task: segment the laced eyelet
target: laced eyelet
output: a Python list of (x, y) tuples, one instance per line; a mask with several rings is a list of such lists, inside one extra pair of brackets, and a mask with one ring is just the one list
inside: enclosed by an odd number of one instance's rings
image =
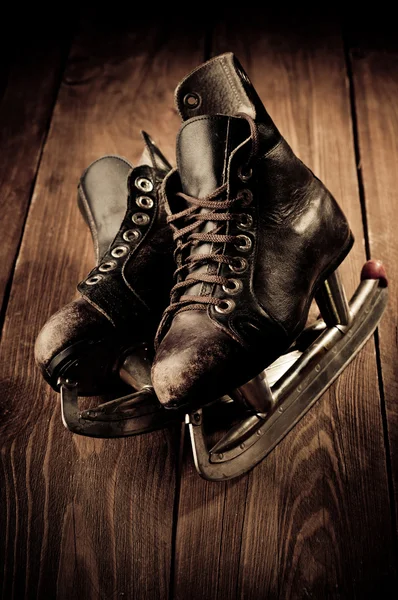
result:
[(103, 279), (103, 276), (98, 274), (99, 275), (94, 275), (90, 277), (86, 280), (86, 284), (91, 286), (96, 284)]
[(253, 200), (253, 196), (252, 192), (248, 189), (243, 189), (238, 192), (237, 198), (240, 203), (242, 207), (246, 207), (250, 205), (251, 204)]
[(117, 265), (116, 261), (111, 260), (103, 263), (98, 267), (99, 271), (104, 272), (108, 272), (114, 270), (117, 266)]
[(232, 264), (228, 265), (231, 271), (235, 273), (242, 273), (247, 270), (248, 266), (248, 263), (246, 259), (242, 257), (234, 257), (233, 260), (235, 264)]
[[(252, 241), (248, 236), (244, 235), (239, 235), (237, 236), (236, 237), (235, 246), (239, 251), (243, 252), (247, 252), (251, 250), (252, 246)], [(238, 242), (240, 241), (241, 243)]]
[(245, 213), (239, 216), (241, 217), (237, 223), (238, 228), (243, 230), (247, 230), (251, 228), (253, 224), (253, 217), (250, 215)]
[(154, 203), (152, 199), (148, 196), (139, 196), (136, 200), (136, 204), (141, 208), (145, 209), (149, 209), (153, 207)]
[(223, 314), (227, 314), (231, 313), (234, 309), (235, 307), (235, 303), (233, 300), (227, 299), (223, 299), (218, 303), (220, 304), (215, 305), (215, 309), (218, 313)]
[(111, 251), (111, 255), (116, 258), (119, 258), (124, 256), (128, 253), (129, 249), (127, 246), (122, 245), (116, 247)]
[(228, 285), (223, 285), (222, 288), (225, 293), (227, 293), (231, 295), (235, 295), (239, 293), (242, 290), (243, 286), (242, 281), (237, 279), (232, 279), (232, 278), (228, 280)]
[(123, 233), (123, 239), (128, 242), (132, 242), (137, 240), (141, 237), (141, 233), (139, 230), (135, 229), (131, 229), (126, 231)]
[(153, 189), (153, 184), (150, 179), (143, 177), (137, 177), (135, 181), (135, 187), (144, 192), (151, 192)]
[(200, 95), (194, 92), (189, 92), (184, 96), (183, 101), (184, 105), (188, 108), (191, 109), (195, 109), (199, 107), (201, 103), (201, 99)]
[(150, 219), (149, 215), (145, 213), (139, 212), (136, 213), (132, 215), (132, 222), (137, 225), (139, 226), (143, 226), (149, 223)]
[(238, 177), (244, 182), (248, 181), (252, 176), (253, 172), (252, 168), (250, 168), (245, 172), (244, 172), (242, 167), (239, 167), (238, 170)]

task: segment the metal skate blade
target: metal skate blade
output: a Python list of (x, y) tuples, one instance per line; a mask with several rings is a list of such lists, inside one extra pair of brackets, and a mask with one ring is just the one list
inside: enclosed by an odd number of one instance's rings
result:
[(267, 377), (268, 383), (271, 387), (285, 374), (304, 352), (296, 349), (281, 356), (268, 367), (265, 371)]
[(175, 413), (165, 410), (158, 401), (152, 388), (148, 386), (139, 393), (132, 394), (100, 405), (92, 409), (80, 411), (78, 405), (78, 387), (76, 383), (65, 380), (60, 380), (61, 410), (63, 424), (66, 428), (74, 433), (90, 437), (105, 438), (123, 437), (145, 433), (158, 429), (177, 419)]
[[(210, 451), (211, 454), (216, 454), (223, 453), (235, 446), (239, 441), (239, 445), (243, 442), (254, 432), (258, 429), (259, 423), (264, 422), (264, 417), (259, 414), (254, 414), (233, 426), (213, 447)], [(302, 355), (302, 351), (295, 350), (285, 354), (280, 357), (265, 370), (265, 374), (269, 385), (271, 386), (282, 377), (297, 360)]]
[(89, 418), (90, 414), (92, 419), (94, 412), (98, 417), (101, 415), (107, 415), (116, 413), (121, 411), (125, 412), (126, 409), (131, 408), (137, 408), (142, 405), (147, 404), (154, 398), (154, 393), (153, 388), (149, 386), (146, 386), (140, 390), (140, 393), (134, 393), (100, 404), (93, 409), (81, 412), (83, 416)]
[[(265, 458), (314, 404), (353, 359), (375, 330), (387, 304), (388, 292), (378, 281), (369, 279), (361, 282), (350, 302), (352, 318), (350, 325), (345, 328), (339, 326), (325, 329), (309, 346), (304, 352), (296, 354), (296, 358), (292, 365), (293, 355), (271, 365), (271, 378), (273, 368), (278, 376), (271, 389), (275, 402), (273, 410), (267, 416), (252, 414), (232, 429), (209, 451), (207, 447), (203, 427), (202, 409), (187, 417), (190, 433), (195, 465), (200, 475), (206, 479), (217, 481), (224, 481), (238, 476), (248, 471)], [(288, 367), (282, 376), (283, 366)]]

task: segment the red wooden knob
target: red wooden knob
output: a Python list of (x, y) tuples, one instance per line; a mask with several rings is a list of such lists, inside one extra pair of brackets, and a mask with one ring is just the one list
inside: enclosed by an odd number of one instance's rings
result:
[(388, 281), (385, 269), (381, 261), (372, 259), (366, 262), (363, 267), (361, 273), (361, 281), (371, 279), (378, 279), (382, 287), (388, 287)]

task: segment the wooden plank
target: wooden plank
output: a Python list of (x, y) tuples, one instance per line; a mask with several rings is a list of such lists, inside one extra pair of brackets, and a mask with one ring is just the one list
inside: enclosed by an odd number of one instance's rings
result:
[(129, 27), (83, 26), (73, 45), (57, 102), (36, 185), (17, 264), (2, 338), (0, 371), (2, 416), (0, 424), (1, 453), (0, 576), (3, 598), (143, 598), (152, 599), (167, 598), (171, 565), (176, 452), (179, 443), (178, 428), (122, 440), (92, 440), (73, 435), (63, 429), (57, 397), (43, 381), (33, 362), (33, 344), (40, 328), (52, 313), (72, 299), (76, 284), (93, 265), (92, 243), (76, 204), (76, 186), (83, 169), (94, 159), (105, 153), (116, 153), (135, 161), (142, 152), (141, 128), (147, 129), (166, 153), (173, 158), (175, 136), (179, 123), (174, 106), (173, 94), (175, 86), (182, 76), (203, 58), (203, 40), (200, 32), (172, 28), (169, 24), (152, 27), (137, 19)]
[[(359, 598), (384, 597), (394, 576), (389, 500), (374, 344), (372, 339), (341, 377), (267, 459), (246, 476), (220, 485), (196, 479), (191, 462), (184, 464), (181, 484), (176, 546), (175, 596), (179, 599), (187, 597), (220, 599), (297, 598)], [(356, 238), (356, 244), (342, 270), (348, 293), (352, 293), (359, 281), (359, 273), (365, 259), (361, 213), (358, 191), (345, 63), (339, 28), (332, 24), (297, 21), (290, 27), (286, 20), (272, 23), (270, 16), (251, 19), (247, 14), (240, 22), (229, 20), (216, 29), (213, 40), (213, 54), (231, 50), (238, 56), (277, 125), (298, 154), (331, 189), (346, 213)]]
[(398, 158), (398, 112), (396, 101), (398, 90), (398, 46), (395, 33), (379, 24), (375, 27), (367, 27), (351, 34), (351, 57), (354, 80), (355, 105), (358, 127), (360, 163), (369, 234), (369, 247), (372, 257), (381, 259), (386, 266), (389, 279), (389, 303), (387, 311), (379, 327), (380, 361), (381, 373), (386, 410), (386, 425), (388, 436), (387, 450), (390, 458), (396, 510), (398, 494), (398, 340), (397, 332), (398, 314), (398, 279), (397, 200), (398, 178), (396, 166)]
[(6, 289), (12, 275), (42, 150), (57, 93), (70, 34), (58, 36), (56, 40), (40, 35), (40, 31), (35, 30), (35, 34), (24, 32), (23, 42), (12, 46), (13, 52), (8, 52), (2, 63), (0, 75), (0, 186), (1, 190), (0, 203), (1, 217), (0, 221), (1, 253), (0, 286), (0, 314), (4, 311), (3, 301), (7, 302)]

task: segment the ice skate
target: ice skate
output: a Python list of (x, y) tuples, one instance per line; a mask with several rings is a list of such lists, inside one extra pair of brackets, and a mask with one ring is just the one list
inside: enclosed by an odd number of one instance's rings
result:
[[(66, 427), (76, 433), (97, 437), (115, 437), (142, 433), (161, 427), (174, 418), (172, 414), (164, 410), (154, 395), (150, 376), (154, 335), (163, 310), (167, 305), (174, 267), (172, 259), (172, 237), (158, 192), (161, 182), (171, 166), (147, 134), (143, 132), (145, 150), (139, 166), (134, 167), (124, 159), (114, 156), (105, 156), (91, 164), (82, 176), (78, 188), (78, 203), (84, 218), (90, 228), (95, 248), (96, 266), (78, 287), (81, 297), (64, 307), (50, 318), (39, 334), (35, 347), (36, 360), (46, 380), (61, 396), (62, 418)], [(134, 393), (83, 411), (79, 409), (78, 396), (105, 395), (120, 386), (121, 380), (133, 388)]]
[[(347, 220), (335, 200), (319, 179), (297, 158), (280, 134), (234, 55), (229, 53), (212, 59), (188, 75), (176, 89), (177, 106), (184, 121), (177, 139), (177, 168), (168, 175), (164, 183), (166, 206), (176, 245), (176, 282), (157, 334), (157, 348), (152, 371), (152, 381), (159, 400), (168, 408), (184, 409), (187, 413), (196, 465), (202, 476), (215, 480), (224, 480), (244, 473), (266, 456), (330, 385), (360, 349), (375, 329), (385, 307), (387, 298), (386, 278), (382, 265), (372, 260), (363, 268), (361, 284), (348, 304), (337, 270), (352, 247), (353, 239)], [(212, 419), (204, 414), (213, 410), (231, 412), (230, 404), (243, 407), (235, 416), (236, 424), (209, 448), (202, 427)], [(323, 318), (309, 330), (304, 330), (310, 305), (315, 297)]]

